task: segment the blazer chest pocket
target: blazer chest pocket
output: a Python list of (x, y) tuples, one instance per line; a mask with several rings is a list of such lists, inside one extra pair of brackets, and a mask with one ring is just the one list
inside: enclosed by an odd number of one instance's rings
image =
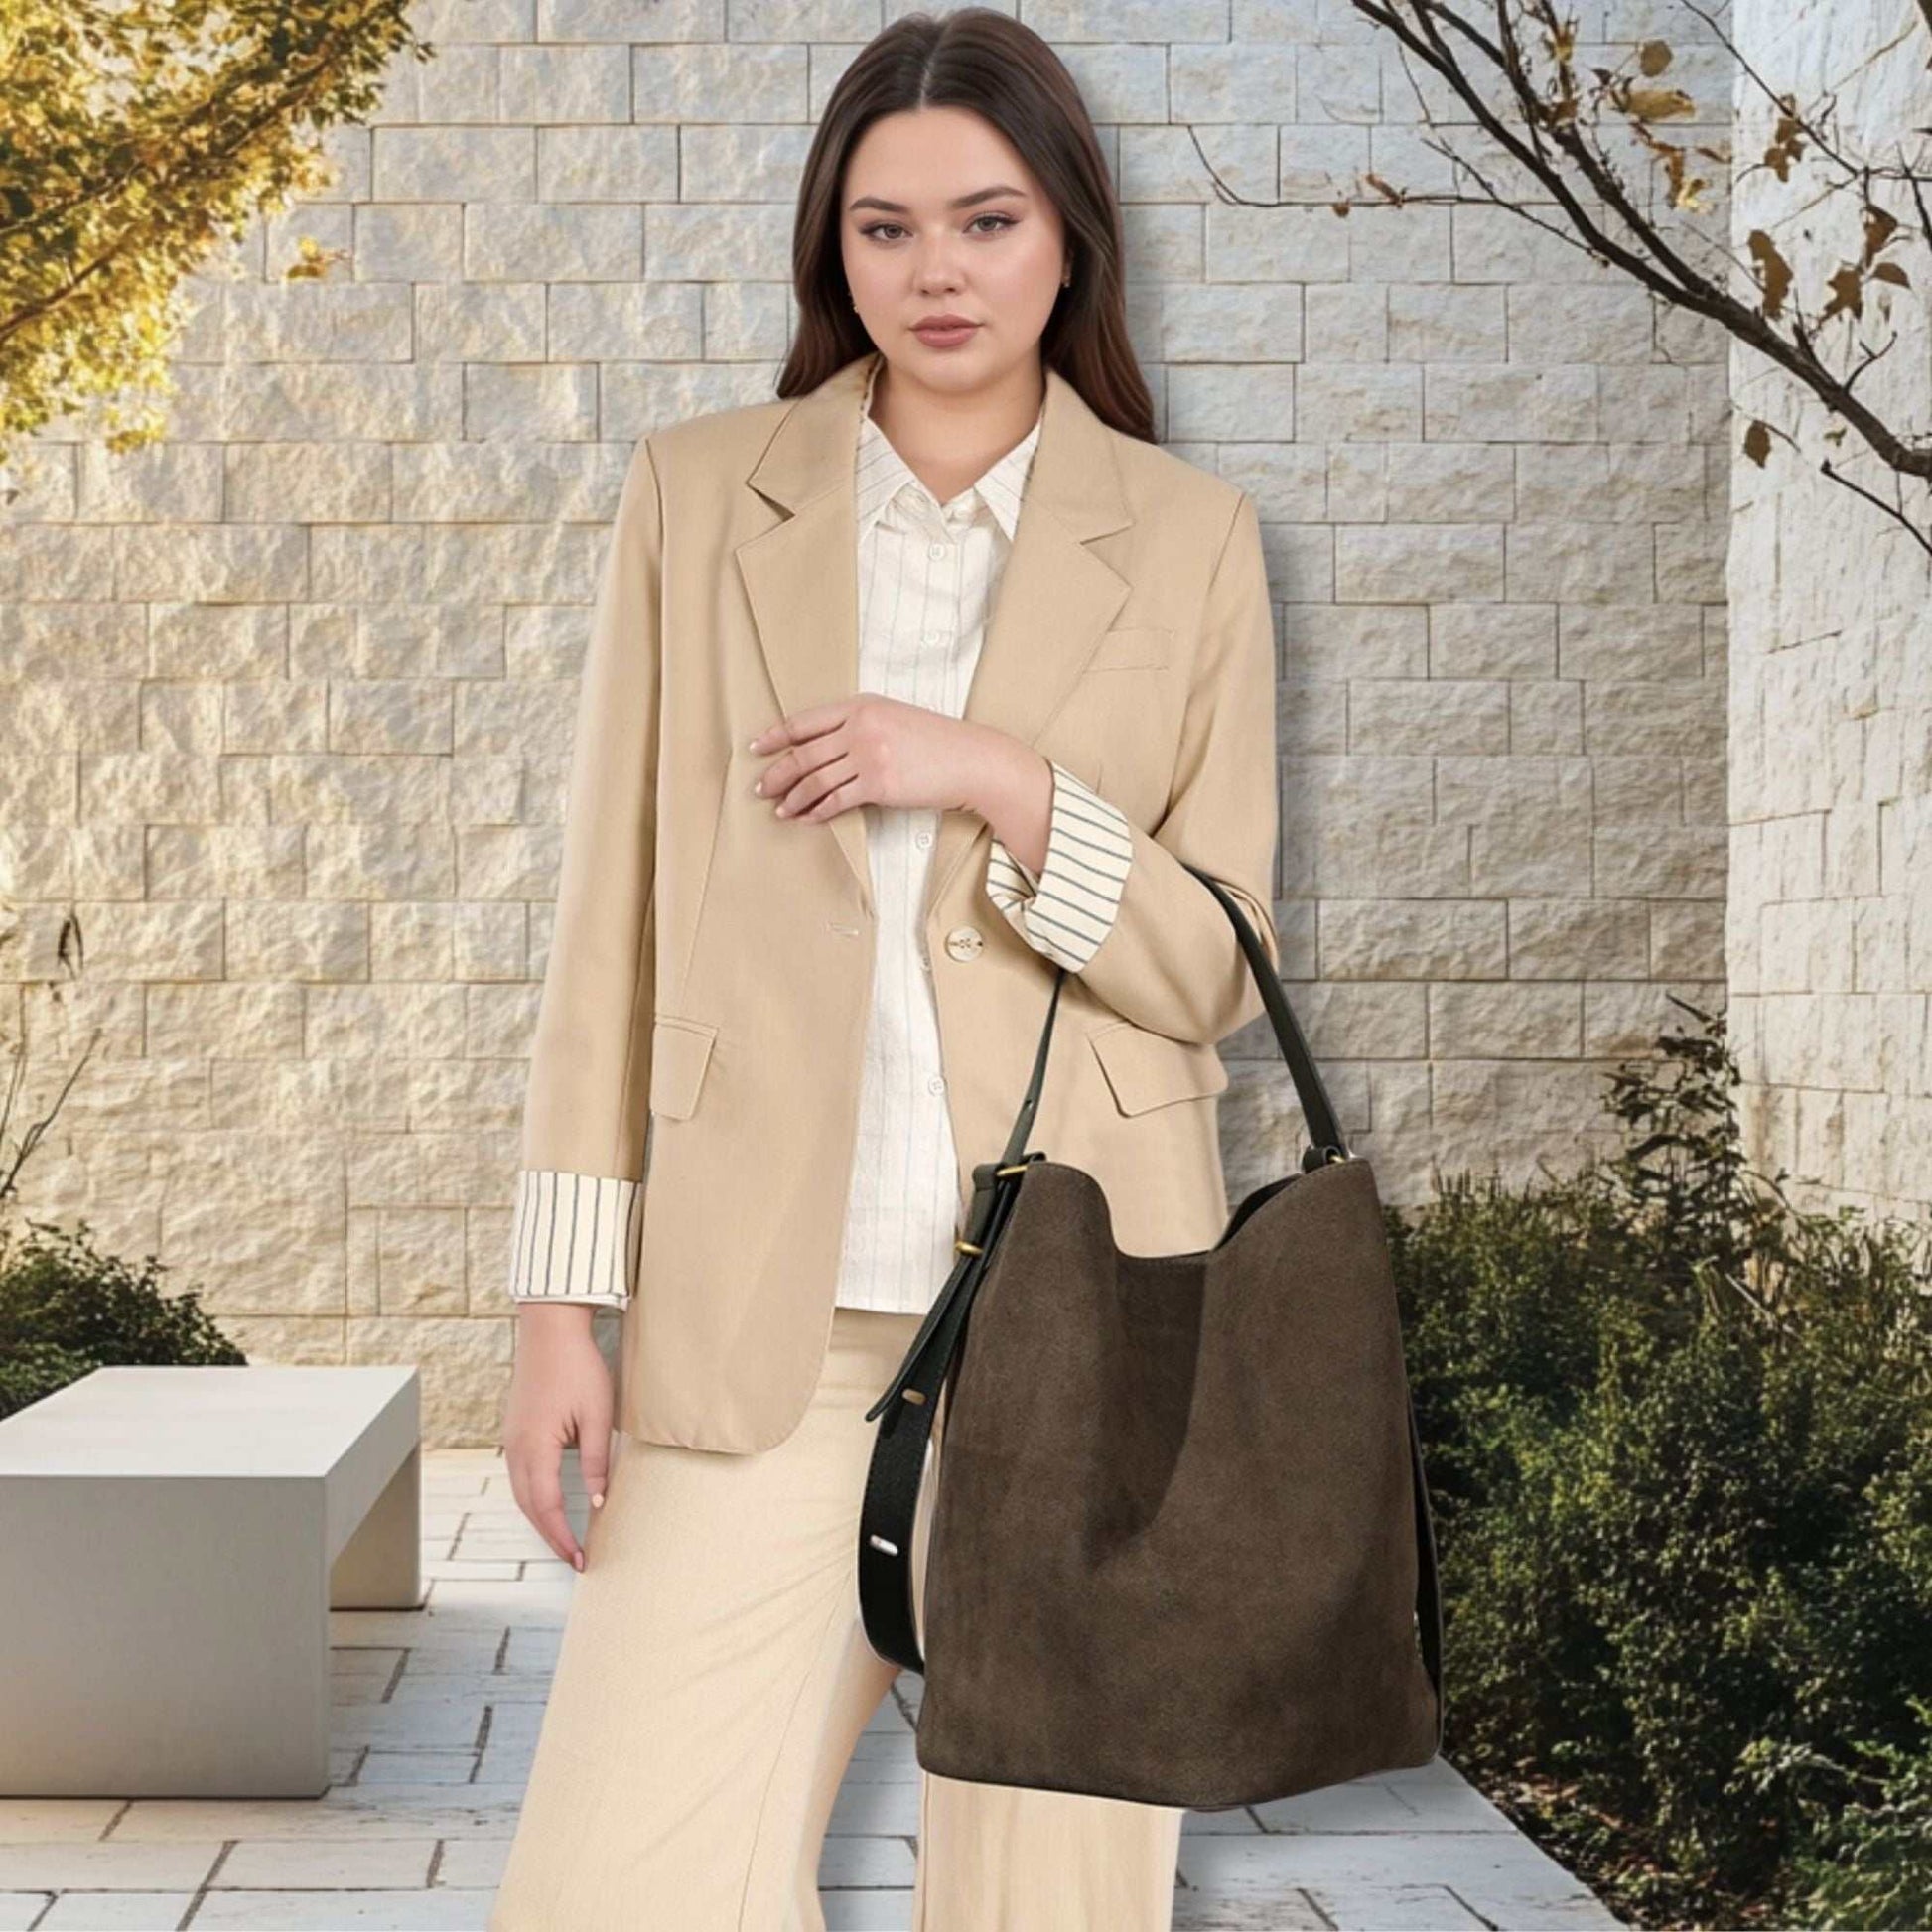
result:
[(1106, 630), (1084, 668), (1087, 672), (1147, 668), (1164, 668), (1169, 661), (1172, 632), (1164, 627), (1124, 627)]
[(1227, 1069), (1213, 1044), (1178, 1040), (1121, 1020), (1090, 1032), (1086, 1036), (1121, 1113), (1131, 1116), (1176, 1101), (1216, 1094), (1230, 1084)]
[(674, 1119), (686, 1119), (694, 1112), (708, 1067), (717, 1032), (715, 1025), (678, 1017), (658, 1016), (653, 1019), (649, 1091), (650, 1113)]

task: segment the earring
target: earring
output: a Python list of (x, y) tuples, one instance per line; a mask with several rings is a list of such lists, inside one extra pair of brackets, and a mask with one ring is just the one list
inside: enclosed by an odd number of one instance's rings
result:
[(1063, 274), (1061, 280), (1061, 286), (1066, 287), (1070, 286), (1072, 281), (1072, 275), (1070, 267)]

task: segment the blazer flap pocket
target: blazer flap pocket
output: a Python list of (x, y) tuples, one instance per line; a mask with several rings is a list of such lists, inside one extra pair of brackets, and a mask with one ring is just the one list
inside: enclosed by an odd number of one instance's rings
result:
[(1207, 1096), (1223, 1090), (1229, 1083), (1228, 1071), (1213, 1043), (1182, 1041), (1124, 1021), (1102, 1027), (1086, 1035), (1122, 1113), (1132, 1115), (1177, 1100)]
[(653, 1019), (649, 1096), (650, 1112), (675, 1119), (688, 1118), (695, 1109), (717, 1032), (716, 1026), (683, 1018), (657, 1016)]
[(1086, 665), (1087, 671), (1097, 670), (1165, 667), (1169, 660), (1171, 633), (1166, 627), (1124, 627), (1106, 630)]

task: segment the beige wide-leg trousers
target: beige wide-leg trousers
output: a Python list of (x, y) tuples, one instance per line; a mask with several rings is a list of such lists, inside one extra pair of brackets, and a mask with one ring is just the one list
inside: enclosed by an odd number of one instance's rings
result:
[[(592, 1512), (526, 1795), (487, 1932), (823, 1932), (816, 1882), (822, 1838), (855, 1742), (899, 1670), (870, 1648), (860, 1618), (855, 1562), (860, 1504), (878, 1425), (863, 1420), (915, 1337), (921, 1316), (839, 1307), (815, 1397), (793, 1435), (765, 1451), (731, 1455), (616, 1436), (605, 1506)], [(919, 1770), (918, 1864), (909, 1932), (1170, 1932), (1182, 1811), (1084, 1794), (952, 1780)], [(921, 1639), (926, 1541), (945, 1424), (941, 1397), (914, 1531), (915, 1624)]]

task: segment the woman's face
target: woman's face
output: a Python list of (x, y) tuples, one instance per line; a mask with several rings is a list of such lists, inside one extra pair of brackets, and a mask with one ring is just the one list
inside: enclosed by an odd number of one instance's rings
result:
[[(858, 315), (889, 364), (926, 387), (956, 392), (977, 390), (1036, 356), (1037, 344), (1059, 292), (1066, 259), (1062, 220), (1012, 144), (982, 116), (964, 107), (933, 106), (885, 114), (868, 127), (848, 158), (841, 198), (842, 256)], [(920, 332), (922, 322), (941, 316), (964, 320), (963, 329)]]

